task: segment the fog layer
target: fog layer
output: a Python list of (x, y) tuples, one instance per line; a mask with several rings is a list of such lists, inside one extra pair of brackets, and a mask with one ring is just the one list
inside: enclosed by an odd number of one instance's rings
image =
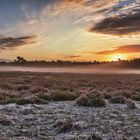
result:
[(44, 72), (59, 73), (92, 73), (94, 74), (99, 73), (103, 73), (107, 74), (109, 73), (124, 74), (140, 74), (140, 70), (136, 69), (112, 69), (101, 67), (94, 67), (96, 66), (89, 67), (85, 66), (87, 67), (27, 67), (11, 66), (0, 66), (0, 71), (3, 72), (12, 72), (16, 71), (23, 72)]

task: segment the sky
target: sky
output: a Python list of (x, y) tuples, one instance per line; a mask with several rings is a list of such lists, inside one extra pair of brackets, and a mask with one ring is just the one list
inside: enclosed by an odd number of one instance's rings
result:
[(46, 61), (57, 60), (84, 61), (92, 61), (96, 60), (101, 61), (114, 61), (118, 59), (128, 59), (139, 58), (140, 54), (140, 0), (0, 0), (0, 59), (13, 60), (18, 56), (21, 56), (28, 60), (48, 60)]

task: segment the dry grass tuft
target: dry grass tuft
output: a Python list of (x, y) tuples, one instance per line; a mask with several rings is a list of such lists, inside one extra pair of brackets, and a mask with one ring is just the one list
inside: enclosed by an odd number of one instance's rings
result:
[(125, 104), (126, 102), (126, 98), (122, 96), (115, 96), (111, 97), (112, 98), (108, 101), (111, 103), (116, 104)]
[(73, 127), (72, 119), (69, 117), (67, 119), (66, 117), (64, 121), (58, 121), (52, 126), (56, 128), (57, 128), (59, 134), (60, 133), (64, 133), (70, 131)]
[(106, 106), (106, 102), (104, 98), (102, 96), (95, 93), (91, 93), (86, 95), (81, 95), (81, 96), (77, 98), (76, 102), (78, 105), (85, 106), (101, 107), (105, 107)]
[(57, 101), (69, 101), (74, 100), (79, 96), (77, 94), (69, 91), (54, 91), (56, 92), (52, 93), (52, 100)]
[(127, 100), (127, 108), (129, 109), (133, 109), (137, 108), (135, 104), (132, 100), (128, 99), (130, 100)]
[(0, 104), (4, 104), (2, 105), (6, 104), (15, 103), (19, 105), (32, 104), (47, 104), (48, 102), (35, 96), (31, 96), (27, 97), (15, 98), (8, 98), (4, 100), (2, 100), (1, 99)]
[(12, 119), (4, 115), (1, 115), (0, 118), (0, 124), (6, 126), (8, 126), (12, 124), (14, 122), (11, 120)]
[(98, 134), (92, 133), (90, 137), (89, 136), (88, 140), (103, 140)]

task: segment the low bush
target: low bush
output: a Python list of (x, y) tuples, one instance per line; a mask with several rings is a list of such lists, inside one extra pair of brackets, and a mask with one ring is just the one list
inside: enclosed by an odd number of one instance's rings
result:
[(104, 93), (103, 95), (105, 99), (109, 100), (112, 96), (110, 93)]
[(57, 101), (69, 101), (74, 100), (79, 96), (77, 94), (69, 91), (56, 91), (58, 92), (54, 92), (52, 95), (52, 100)]
[(0, 104), (6, 104), (17, 103), (15, 104), (21, 105), (33, 103), (30, 99), (22, 98), (11, 98), (4, 100), (0, 101)]
[(39, 86), (32, 86), (29, 90), (29, 92), (34, 93), (47, 92), (47, 89), (43, 87)]
[(83, 95), (81, 95), (81, 96), (77, 98), (76, 102), (78, 105), (85, 106), (101, 107), (105, 107), (106, 106), (106, 102), (104, 98), (100, 95), (92, 93), (91, 94)]
[(133, 100), (140, 101), (140, 94), (137, 94), (133, 96), (132, 97)]
[(20, 105), (29, 104), (46, 104), (47, 102), (42, 99), (39, 99), (39, 98), (35, 96), (30, 96), (32, 97), (20, 98), (16, 100), (16, 104)]
[(84, 106), (90, 106), (90, 101), (87, 95), (83, 94), (81, 95), (76, 99), (76, 103), (79, 105)]
[(92, 133), (90, 137), (89, 136), (88, 140), (103, 140), (98, 134), (94, 133)]
[(11, 119), (12, 118), (7, 117), (9, 116), (1, 115), (0, 118), (0, 124), (4, 126), (8, 126), (12, 124), (13, 123)]
[(8, 98), (6, 99), (0, 100), (0, 104), (3, 105), (5, 104), (16, 103), (17, 98)]
[(30, 87), (26, 85), (21, 85), (23, 86), (17, 86), (16, 90), (19, 91), (25, 90), (29, 90), (30, 88)]
[(52, 126), (56, 128), (59, 133), (64, 133), (70, 131), (73, 127), (72, 119), (69, 117), (67, 118), (65, 118), (64, 121), (58, 121)]
[(114, 96), (110, 98), (109, 102), (115, 104), (125, 104), (126, 102), (126, 98), (122, 96)]
[(32, 100), (24, 98), (20, 98), (16, 100), (16, 104), (21, 105), (23, 105), (33, 103)]
[(15, 103), (19, 105), (32, 104), (46, 104), (47, 102), (45, 100), (41, 99), (37, 98), (39, 97), (33, 96), (32, 97), (28, 97), (14, 98), (10, 98), (3, 100), (0, 101), (0, 104), (6, 104)]
[(41, 99), (48, 101), (52, 100), (51, 94), (50, 96), (48, 93), (38, 93), (36, 96)]
[(129, 100), (131, 99), (127, 100), (127, 108), (129, 109), (133, 109), (137, 108), (134, 102), (132, 101), (134, 100)]

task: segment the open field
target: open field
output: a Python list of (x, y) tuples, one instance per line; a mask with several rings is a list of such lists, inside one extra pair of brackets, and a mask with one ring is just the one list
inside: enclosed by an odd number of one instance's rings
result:
[[(95, 93), (100, 94), (106, 99), (108, 99), (113, 96), (119, 95), (136, 100), (140, 100), (140, 75), (136, 75), (126, 74), (127, 75), (112, 74), (108, 75), (104, 74), (74, 74), (62, 73), (58, 74), (50, 73), (26, 73), (18, 72), (14, 73), (14, 72), (9, 73), (5, 72), (6, 73), (0, 73), (0, 103), (3, 104), (9, 101), (10, 102), (15, 102), (17, 98), (18, 99), (31, 98), (35, 97), (39, 98), (43, 100), (55, 100), (59, 101), (64, 100), (72, 100), (76, 99), (79, 95), (84, 94)], [(65, 99), (62, 98), (67, 98)]]
[(6, 140), (31, 140), (80, 140), (139, 140), (140, 138), (140, 75), (136, 74), (89, 74), (47, 73), (13, 72), (1, 72), (0, 75), (0, 137)]

